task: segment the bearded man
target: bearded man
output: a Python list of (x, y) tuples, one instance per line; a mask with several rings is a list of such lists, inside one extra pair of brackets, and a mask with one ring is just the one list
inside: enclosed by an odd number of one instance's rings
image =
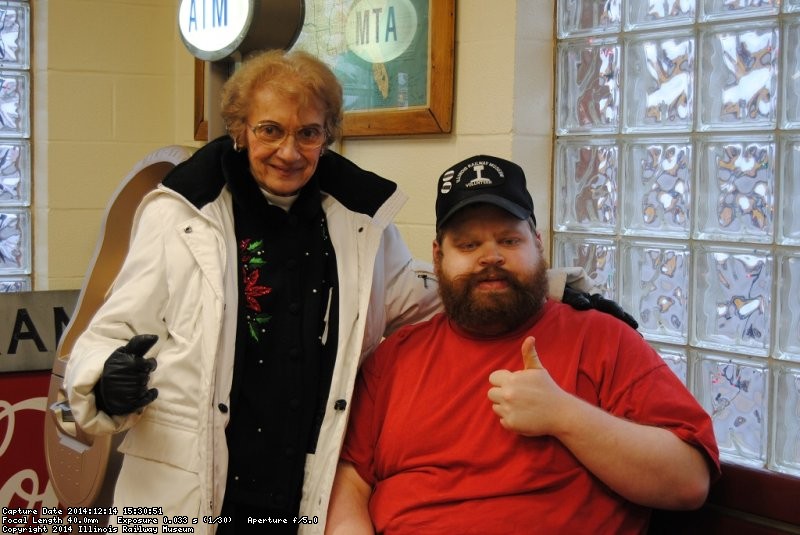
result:
[(651, 508), (692, 509), (701, 506), (720, 465), (710, 418), (653, 349), (623, 321), (595, 310), (581, 311), (547, 298), (547, 264), (523, 170), (516, 163), (490, 156), (474, 156), (451, 167), (439, 177), (433, 256), (445, 312), (423, 323), (405, 328), (388, 337), (363, 367), (356, 388), (350, 422), (332, 494), (326, 533), (444, 534), (579, 533), (646, 533)]

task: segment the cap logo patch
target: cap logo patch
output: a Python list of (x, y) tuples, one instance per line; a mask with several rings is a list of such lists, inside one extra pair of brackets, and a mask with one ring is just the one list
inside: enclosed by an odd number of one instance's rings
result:
[[(483, 161), (477, 161), (469, 164), (459, 172), (456, 178), (456, 183), (460, 183), (462, 179), (470, 179), (463, 186), (468, 189), (478, 187), (495, 186), (503, 183), (504, 174), (501, 168), (497, 165), (491, 162)], [(474, 172), (474, 179), (471, 174), (464, 177), (462, 176), (469, 171)]]

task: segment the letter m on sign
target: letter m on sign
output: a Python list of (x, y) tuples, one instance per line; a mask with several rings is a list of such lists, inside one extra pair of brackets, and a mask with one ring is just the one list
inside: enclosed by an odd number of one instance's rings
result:
[(213, 0), (212, 13), (212, 26), (216, 27), (227, 26), (228, 24), (228, 17), (227, 0)]
[(359, 45), (368, 44), (369, 42), (369, 24), (370, 12), (366, 9), (360, 17), (357, 13), (356, 16), (356, 31), (357, 35), (356, 38), (355, 43)]

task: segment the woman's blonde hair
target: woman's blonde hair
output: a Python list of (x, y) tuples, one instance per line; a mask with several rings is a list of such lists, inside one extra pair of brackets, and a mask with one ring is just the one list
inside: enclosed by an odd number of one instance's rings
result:
[(318, 101), (323, 107), (326, 136), (325, 146), (329, 146), (341, 135), (343, 111), (342, 88), (336, 77), (326, 64), (311, 54), (301, 51), (269, 50), (248, 58), (224, 84), (221, 93), (221, 114), (228, 133), (239, 146), (246, 146), (247, 115), (255, 92), (267, 88), (280, 95), (291, 96), (300, 99), (301, 106), (313, 101)]

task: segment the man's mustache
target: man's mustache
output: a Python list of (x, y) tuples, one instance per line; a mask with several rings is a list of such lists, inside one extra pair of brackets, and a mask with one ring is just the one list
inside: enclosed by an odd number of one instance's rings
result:
[(515, 276), (506, 270), (500, 267), (490, 266), (478, 272), (460, 275), (454, 278), (455, 281), (473, 287), (480, 283), (488, 281), (508, 281), (515, 283), (517, 280)]

